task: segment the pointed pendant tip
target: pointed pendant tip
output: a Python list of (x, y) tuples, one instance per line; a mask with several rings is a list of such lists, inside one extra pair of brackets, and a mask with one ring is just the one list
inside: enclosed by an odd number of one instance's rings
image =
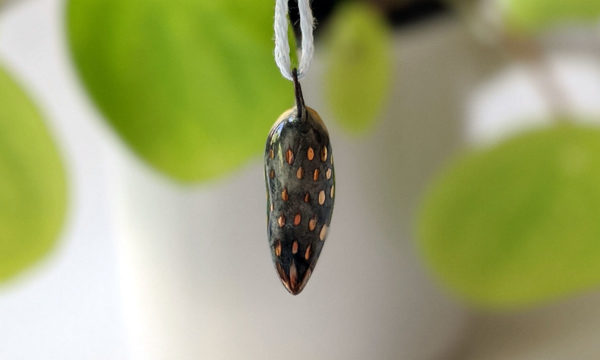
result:
[(301, 293), (305, 287), (312, 273), (311, 269), (307, 269), (305, 273), (300, 276), (299, 275), (296, 268), (294, 263), (290, 268), (289, 278), (281, 266), (278, 264), (277, 268), (280, 276), (280, 280), (286, 289), (290, 294), (295, 296)]

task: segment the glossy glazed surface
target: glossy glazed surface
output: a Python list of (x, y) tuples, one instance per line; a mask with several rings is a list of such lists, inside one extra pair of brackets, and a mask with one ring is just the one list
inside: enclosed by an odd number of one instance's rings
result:
[(268, 216), (267, 229), (272, 257), (281, 280), (288, 291), (295, 295), (301, 292), (312, 274), (325, 241), (331, 219), (335, 195), (335, 178), (331, 146), (327, 130), (316, 111), (300, 104), (300, 115), (297, 107), (287, 111), (280, 117), (271, 130), (267, 139), (264, 158), (265, 162), (265, 174), (267, 189), (267, 212)]

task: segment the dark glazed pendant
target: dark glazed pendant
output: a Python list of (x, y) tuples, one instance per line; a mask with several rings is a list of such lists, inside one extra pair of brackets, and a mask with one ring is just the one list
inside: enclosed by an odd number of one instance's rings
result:
[(283, 284), (291, 294), (296, 295), (303, 290), (314, 269), (326, 238), (333, 210), (335, 181), (332, 150), (327, 129), (316, 111), (305, 106), (300, 86), (295, 69), (293, 73), (296, 98), (296, 106), (282, 114), (272, 127), (267, 138), (265, 154), (265, 175), (267, 190), (267, 212), (268, 216), (267, 229), (272, 256), (276, 269)]

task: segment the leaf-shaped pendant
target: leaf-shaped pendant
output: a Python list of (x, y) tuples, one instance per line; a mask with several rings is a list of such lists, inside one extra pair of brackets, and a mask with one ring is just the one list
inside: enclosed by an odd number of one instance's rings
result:
[(267, 191), (268, 237), (274, 263), (282, 283), (291, 294), (296, 295), (303, 290), (314, 269), (326, 238), (331, 219), (334, 202), (335, 181), (332, 150), (327, 129), (316, 111), (305, 106), (300, 85), (294, 70), (294, 82), (296, 98), (296, 106), (282, 114), (273, 126), (268, 135), (264, 157), (265, 163), (265, 175)]

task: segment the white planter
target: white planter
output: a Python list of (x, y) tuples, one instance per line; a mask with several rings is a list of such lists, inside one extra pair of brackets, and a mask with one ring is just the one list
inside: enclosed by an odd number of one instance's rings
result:
[(464, 95), (492, 65), (453, 22), (441, 21), (399, 34), (395, 39), (396, 73), (389, 109), (373, 133), (357, 138), (350, 138), (332, 121), (320, 97), (319, 75), (323, 70), (319, 60), (303, 85), (307, 104), (319, 110), (329, 127), (336, 161), (336, 202), (330, 234), (316, 270), (303, 293), (296, 297), (289, 295), (280, 284), (270, 259), (266, 236), (265, 187), (260, 159), (256, 158), (244, 168), (220, 181), (187, 188), (173, 184), (144, 166), (119, 147), (112, 155), (113, 176), (112, 185), (113, 212), (120, 244), (123, 285), (134, 356), (138, 359), (401, 359), (412, 360), (439, 358), (461, 340), (465, 319), (464, 310), (446, 298), (432, 285), (422, 266), (411, 237), (415, 208), (426, 180), (461, 141)]

